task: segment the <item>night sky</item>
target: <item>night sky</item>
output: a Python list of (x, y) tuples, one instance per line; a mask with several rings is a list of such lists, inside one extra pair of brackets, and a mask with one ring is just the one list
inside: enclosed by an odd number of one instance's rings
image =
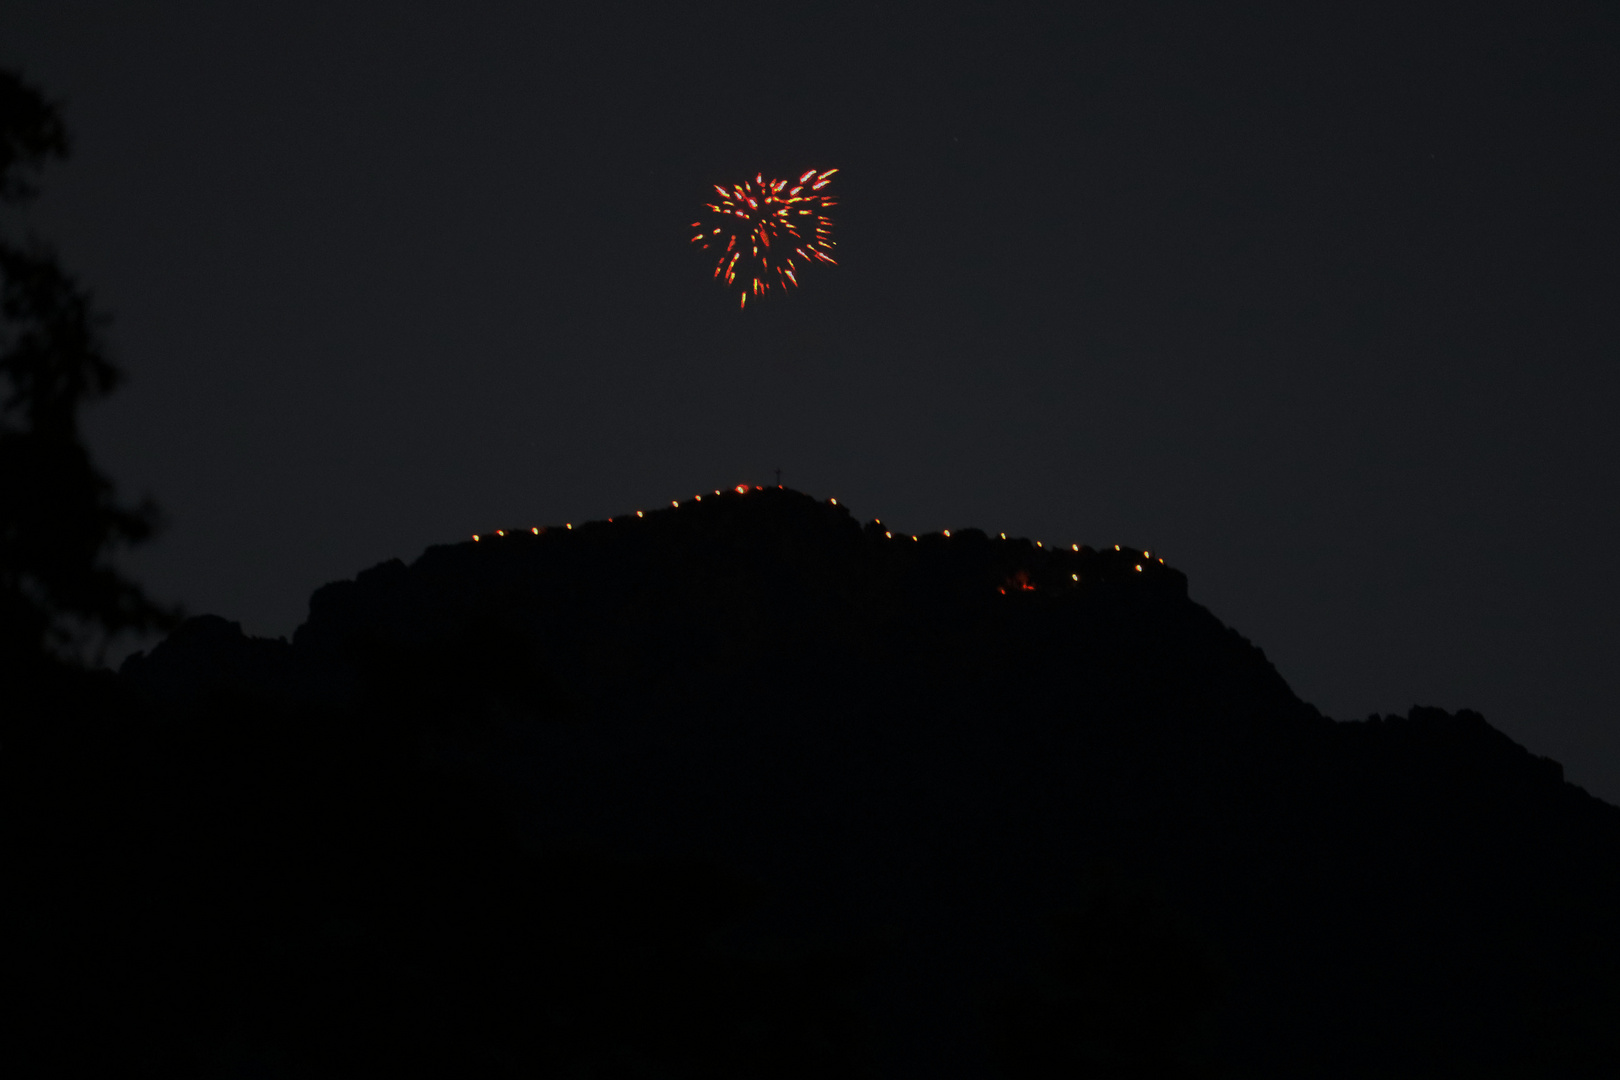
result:
[[(62, 104), (76, 148), (27, 217), (113, 316), (107, 339), (131, 380), (89, 419), (97, 457), (127, 496), (156, 496), (170, 524), (125, 564), (157, 597), (239, 621), (254, 635), (291, 635), (317, 585), (484, 530), (604, 517), (741, 482), (786, 484), (913, 532), (972, 526), (1054, 542), (1141, 545), (1188, 573), (1193, 598), (1262, 647), (1300, 696), (1343, 720), (1425, 704), (1473, 709), (1599, 796), (1620, 802), (1620, 573), (1615, 556), (1620, 459), (1617, 246), (1620, 242), (1620, 11), (1614, 4), (1370, 8), (1133, 5), (1130, 13), (1071, 4), (754, 5), (6, 2), (0, 13), (0, 59)], [(714, 183), (836, 167), (838, 267), (811, 267), (800, 291), (740, 310), (687, 240)]]

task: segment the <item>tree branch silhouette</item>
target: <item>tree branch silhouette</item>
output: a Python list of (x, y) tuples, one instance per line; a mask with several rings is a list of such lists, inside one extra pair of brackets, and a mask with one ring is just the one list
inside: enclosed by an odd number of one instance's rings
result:
[[(114, 548), (148, 540), (158, 524), (158, 511), (150, 499), (131, 506), (119, 502), (112, 482), (94, 463), (81, 435), (79, 419), (83, 406), (114, 391), (123, 375), (110, 359), (102, 335), (108, 319), (97, 312), (90, 293), (63, 269), (52, 248), (37, 238), (0, 235), (0, 669), (15, 679), (54, 663), (76, 666), (90, 656), (98, 658), (108, 639), (123, 633), (165, 628), (177, 623), (179, 610), (159, 604), (107, 561)], [(66, 158), (70, 146), (58, 108), (14, 73), (0, 71), (0, 205), (21, 206), (39, 194), (32, 175), (51, 159)]]

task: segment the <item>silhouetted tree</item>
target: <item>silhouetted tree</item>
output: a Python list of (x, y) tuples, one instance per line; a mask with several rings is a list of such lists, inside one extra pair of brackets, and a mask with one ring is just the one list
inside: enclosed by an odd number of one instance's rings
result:
[[(59, 1075), (122, 1069), (135, 1059), (172, 1075), (162, 1048), (144, 1035), (166, 995), (151, 993), (132, 924), (135, 910), (119, 886), (130, 865), (110, 853), (129, 846), (119, 824), (132, 810), (131, 764), (111, 675), (83, 668), (113, 634), (165, 626), (175, 617), (107, 563), (112, 548), (149, 537), (156, 513), (149, 504), (127, 508), (91, 459), (78, 424), (82, 406), (113, 391), (120, 378), (99, 337), (105, 320), (44, 242), (0, 231), (0, 881), (3, 966), (0, 1071), (8, 1075)], [(66, 157), (69, 143), (58, 109), (15, 74), (0, 71), (0, 209), (15, 210), (38, 194), (33, 174), (50, 159)]]
[[(109, 359), (100, 335), (106, 319), (96, 313), (89, 294), (62, 268), (50, 247), (34, 237), (19, 241), (0, 234), (0, 673), (10, 681), (35, 673), (48, 661), (76, 661), (114, 634), (169, 626), (175, 616), (106, 562), (117, 545), (143, 541), (152, 534), (157, 512), (150, 502), (131, 507), (118, 503), (110, 480), (93, 463), (79, 431), (79, 409), (117, 388), (122, 374)], [(51, 158), (65, 158), (70, 147), (58, 109), (13, 73), (0, 71), (0, 204), (19, 206), (38, 194), (30, 175)]]

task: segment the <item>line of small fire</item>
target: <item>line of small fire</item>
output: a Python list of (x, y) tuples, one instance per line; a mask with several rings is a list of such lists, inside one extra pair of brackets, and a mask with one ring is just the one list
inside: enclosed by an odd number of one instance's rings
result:
[[(733, 493), (739, 496), (765, 490), (763, 486), (739, 484), (728, 492), (715, 488), (711, 497), (720, 497)], [(490, 534), (471, 534), (472, 541), (481, 542), (491, 536), (505, 538), (508, 534), (508, 530), (498, 529)], [(548, 527), (534, 526), (527, 531), (536, 536), (548, 533)], [(1151, 551), (1144, 550), (1141, 557), (1146, 561), (1152, 561)], [(645, 510), (635, 510), (634, 518), (645, 519)], [(895, 539), (897, 535), (886, 529), (883, 536), (888, 539)], [(1081, 550), (1081, 544), (1071, 544), (1071, 551), (1078, 554)], [(671, 509), (680, 509), (680, 500), (671, 500)], [(918, 534), (909, 534), (909, 538), (916, 543), (922, 539)], [(1046, 550), (1042, 541), (1038, 540), (1033, 542), (1038, 549)], [(703, 502), (704, 495), (694, 495), (692, 502)], [(563, 526), (565, 531), (574, 530), (574, 524), (570, 522)], [(940, 534), (947, 539), (951, 537), (951, 530), (947, 529)], [(1144, 566), (1139, 563), (1134, 566), (1136, 572), (1143, 572)], [(826, 501), (831, 505), (839, 505), (836, 498), (830, 498)], [(1007, 534), (1003, 532), (998, 536), (1003, 542), (1008, 540)], [(1113, 551), (1122, 552), (1122, 547), (1115, 543)], [(619, 519), (611, 517), (606, 520), (610, 525)], [(881, 526), (881, 519), (874, 519), (872, 524)], [(1163, 566), (1164, 557), (1158, 557), (1156, 561)], [(1079, 574), (1072, 574), (1073, 581), (1079, 581)], [(513, 535), (524, 535), (519, 529)], [(899, 539), (905, 539), (908, 534), (901, 534)]]

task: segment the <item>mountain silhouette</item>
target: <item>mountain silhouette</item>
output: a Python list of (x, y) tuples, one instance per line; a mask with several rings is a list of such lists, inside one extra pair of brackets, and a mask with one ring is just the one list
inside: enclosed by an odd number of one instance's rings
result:
[(12, 738), (11, 856), (28, 884), (6, 901), (32, 1003), (11, 1016), (27, 1050), (69, 1071), (157, 1063), (174, 1075), (711, 1077), (1245, 1077), (1612, 1076), (1619, 1065), (1620, 815), (1467, 710), (1335, 722), (1300, 700), (1258, 649), (1189, 598), (1184, 575), (1142, 548), (1053, 548), (972, 529), (911, 537), (790, 489), (742, 487), (602, 521), (498, 530), (320, 588), (291, 642), (253, 638), (218, 616), (195, 617), (120, 670), (41, 691)]

